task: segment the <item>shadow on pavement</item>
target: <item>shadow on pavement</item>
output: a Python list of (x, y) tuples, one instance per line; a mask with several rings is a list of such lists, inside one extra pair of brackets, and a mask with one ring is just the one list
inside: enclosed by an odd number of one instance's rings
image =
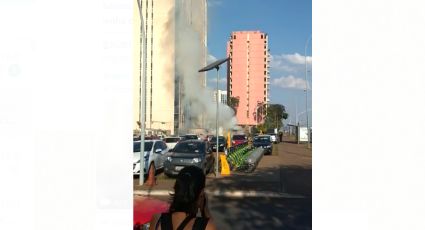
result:
[(273, 198), (223, 198), (217, 197), (210, 200), (210, 208), (216, 220), (218, 229), (274, 229), (283, 229), (306, 230), (312, 229), (312, 222), (311, 199), (295, 199)]
[(312, 188), (311, 181), (312, 171), (310, 167), (292, 166), (281, 166), (277, 167), (258, 168), (252, 173), (237, 173), (225, 178), (213, 179), (207, 183), (207, 188), (212, 190), (216, 189), (228, 191), (238, 191), (251, 190), (264, 192), (287, 193), (295, 195), (301, 195), (306, 198), (302, 198), (256, 197), (222, 197), (218, 196), (210, 198), (210, 208), (216, 218), (221, 223), (217, 223), (219, 229), (284, 229), (307, 230), (312, 228)]
[(312, 169), (298, 166), (282, 166), (281, 169), (282, 177), (283, 181), (284, 189), (286, 193), (302, 195), (312, 197)]
[(288, 193), (295, 195), (301, 195), (310, 197), (312, 193), (312, 169), (309, 167), (294, 166), (291, 165), (287, 166), (272, 167), (262, 168), (257, 168), (253, 173), (234, 173), (231, 175), (223, 178), (207, 180), (207, 189), (216, 190), (236, 191), (245, 190), (252, 190), (266, 192)]

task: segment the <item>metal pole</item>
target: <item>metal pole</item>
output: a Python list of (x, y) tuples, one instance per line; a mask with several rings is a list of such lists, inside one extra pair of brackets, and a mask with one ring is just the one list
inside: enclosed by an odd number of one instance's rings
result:
[(297, 103), (294, 105), (296, 105), (295, 110), (295, 117), (296, 115), (295, 120), (295, 124), (299, 123), (298, 122), (298, 116), (297, 107)]
[(308, 43), (311, 38), (311, 34), (307, 40), (306, 39), (305, 50), (305, 84), (305, 88), (306, 106), (306, 116), (307, 134), (307, 138), (308, 136), (307, 143), (307, 148), (310, 148), (310, 141), (309, 126), (308, 109), (308, 91), (307, 87), (308, 83), (307, 78), (307, 47)]
[(297, 144), (299, 144), (299, 140), (300, 128), (299, 130), (300, 126), (299, 128), (299, 122), (297, 123), (296, 134)]
[[(141, 134), (140, 143), (140, 166), (139, 185), (143, 185), (144, 181), (144, 168), (145, 164), (144, 157), (145, 130), (145, 115), (146, 111), (145, 104), (146, 96), (145, 98), (146, 86), (146, 81), (145, 83), (146, 75), (146, 42), (143, 43), (145, 34), (144, 27), (144, 22), (142, 14), (142, 6), (141, 1), (137, 0), (139, 10), (139, 14), (141, 22), (140, 46), (140, 59), (143, 59), (143, 78), (142, 75), (142, 61), (140, 60), (140, 111), (141, 109), (140, 116), (140, 127), (141, 131), (140, 136)], [(142, 52), (142, 43), (143, 45), (143, 52)]]
[(216, 67), (217, 72), (217, 76), (216, 91), (217, 92), (216, 95), (216, 176), (217, 178), (219, 174), (218, 170), (219, 166), (218, 164), (219, 158), (219, 135), (218, 129), (219, 129), (218, 123), (219, 113), (219, 98), (218, 100), (219, 92), (218, 88), (219, 84), (219, 66)]

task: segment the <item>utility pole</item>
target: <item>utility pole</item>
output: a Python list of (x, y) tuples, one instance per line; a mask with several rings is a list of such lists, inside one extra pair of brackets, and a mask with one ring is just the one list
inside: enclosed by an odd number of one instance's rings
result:
[(199, 70), (199, 72), (203, 72), (208, 71), (214, 69), (216, 69), (217, 73), (216, 92), (217, 92), (216, 97), (216, 144), (216, 177), (220, 176), (219, 175), (219, 163), (218, 165), (219, 157), (219, 151), (218, 153), (219, 146), (219, 99), (218, 101), (219, 92), (218, 85), (219, 87), (218, 81), (219, 83), (219, 66), (225, 62), (228, 61), (228, 58), (223, 58), (225, 59), (218, 60)]
[(307, 40), (306, 39), (305, 50), (305, 88), (306, 106), (306, 116), (307, 134), (307, 148), (310, 148), (310, 139), (309, 126), (308, 109), (308, 90), (307, 85), (308, 87), (307, 74), (307, 47), (308, 43), (311, 38), (311, 34)]

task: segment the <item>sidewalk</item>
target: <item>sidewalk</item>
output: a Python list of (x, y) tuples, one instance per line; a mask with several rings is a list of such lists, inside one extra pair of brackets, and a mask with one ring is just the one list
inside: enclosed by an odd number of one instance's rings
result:
[[(311, 184), (312, 160), (311, 149), (307, 149), (305, 145), (285, 142), (283, 143), (275, 144), (273, 155), (266, 155), (262, 158), (255, 171), (251, 173), (244, 173), (232, 172), (230, 176), (222, 176), (216, 179), (212, 173), (207, 176), (206, 191), (213, 196), (242, 197), (274, 197), (295, 198), (312, 197)], [(175, 180), (159, 175), (156, 186), (150, 187), (145, 185), (139, 186), (135, 181), (134, 188), (135, 195), (167, 196), (173, 189)]]

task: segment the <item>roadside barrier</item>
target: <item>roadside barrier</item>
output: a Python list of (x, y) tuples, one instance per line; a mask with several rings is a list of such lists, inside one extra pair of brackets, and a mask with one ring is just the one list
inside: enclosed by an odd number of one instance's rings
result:
[(255, 148), (246, 158), (243, 165), (243, 170), (247, 172), (251, 172), (254, 171), (265, 152), (265, 149), (258, 147), (259, 148)]
[(226, 158), (226, 155), (222, 154), (220, 155), (221, 169), (221, 175), (230, 175), (230, 168), (228, 162)]
[[(250, 172), (254, 171), (266, 150), (260, 147), (254, 149), (251, 145), (246, 144), (242, 144), (237, 146), (232, 147), (227, 150), (227, 161), (232, 171), (239, 171)], [(222, 172), (223, 170), (223, 163), (225, 159), (223, 155), (222, 162)], [(228, 175), (227, 173), (222, 175)]]
[(239, 168), (243, 165), (245, 160), (248, 155), (248, 154), (252, 148), (247, 144), (246, 143), (240, 145), (229, 148), (227, 156), (227, 159), (229, 163), (232, 170), (238, 169)]

